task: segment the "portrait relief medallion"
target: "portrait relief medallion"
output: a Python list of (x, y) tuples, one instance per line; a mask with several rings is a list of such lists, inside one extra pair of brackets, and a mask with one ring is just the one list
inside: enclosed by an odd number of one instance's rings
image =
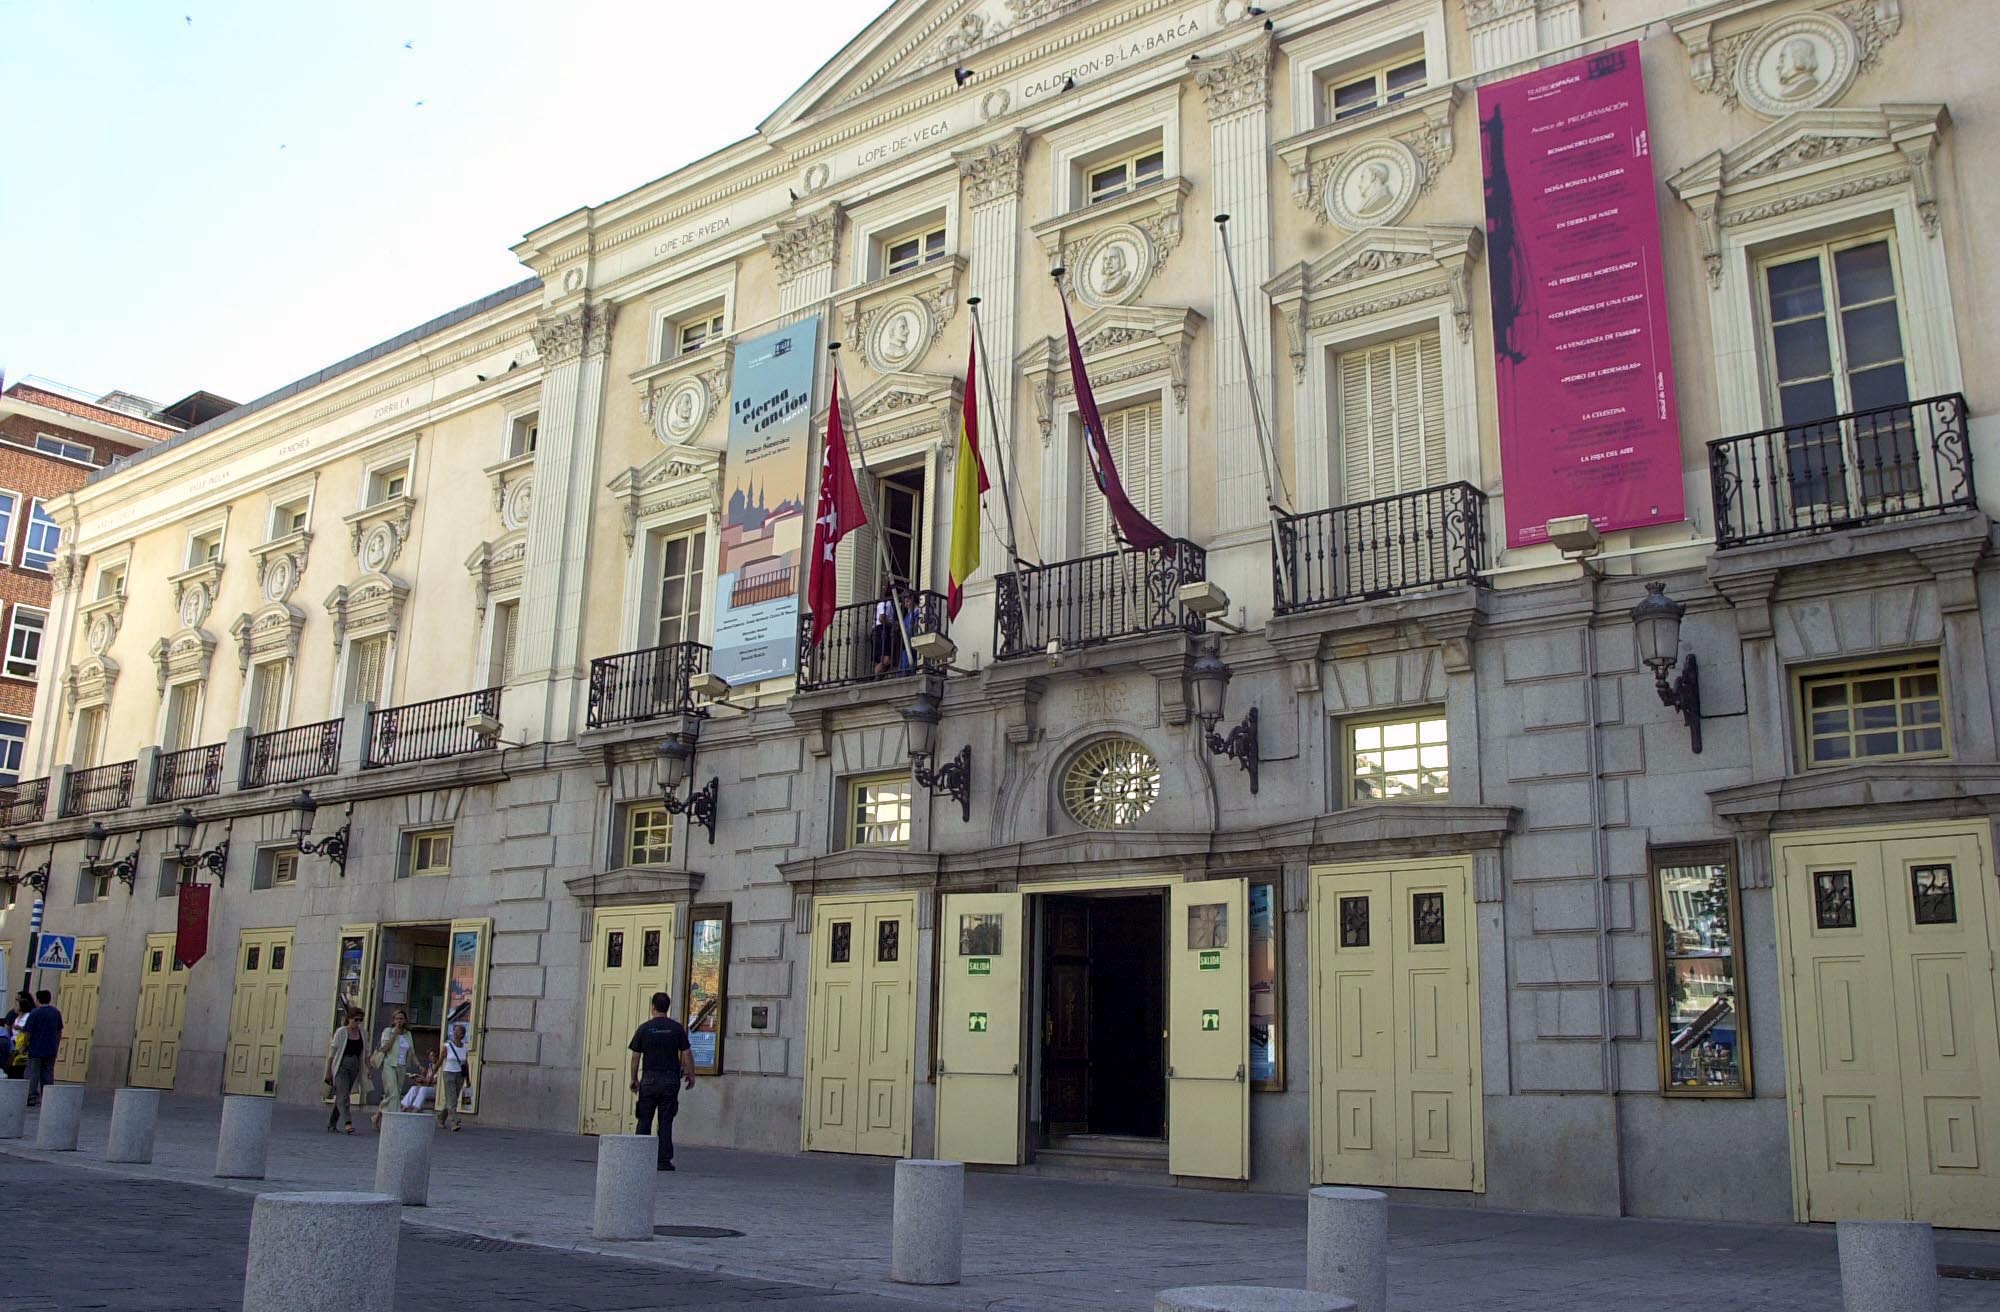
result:
[(1141, 230), (1131, 225), (1119, 225), (1100, 234), (1087, 243), (1077, 264), (1075, 284), (1079, 298), (1094, 308), (1132, 303), (1136, 299), (1153, 272), (1155, 261), (1151, 242)]
[(919, 300), (906, 299), (890, 306), (881, 313), (867, 342), (868, 361), (879, 371), (901, 371), (912, 367), (929, 344), (932, 335), (930, 311)]
[(108, 648), (112, 639), (112, 624), (108, 617), (100, 615), (91, 621), (87, 634), (87, 644), (92, 654), (101, 656)]
[(526, 526), (532, 509), (534, 484), (532, 479), (521, 479), (509, 486), (504, 498), (502, 516), (504, 525), (511, 530)]
[(297, 582), (296, 572), (291, 559), (288, 555), (279, 554), (271, 557), (264, 566), (262, 591), (267, 601), (282, 602), (289, 597)]
[(706, 423), (713, 404), (707, 385), (699, 379), (688, 378), (674, 385), (660, 402), (655, 418), (655, 433), (664, 444), (687, 443)]
[(1743, 51), (1737, 66), (1737, 89), (1740, 101), (1762, 116), (1773, 119), (1835, 102), (1850, 87), (1859, 66), (1859, 42), (1853, 30), (1835, 14), (1808, 11), (1776, 20), (1758, 32)]
[(371, 572), (380, 572), (386, 569), (396, 554), (396, 534), (394, 528), (387, 524), (378, 524), (368, 531), (362, 541), (359, 555), (362, 568)]
[(1328, 180), (1324, 200), (1326, 217), (1338, 226), (1350, 230), (1397, 224), (1406, 216), (1414, 202), (1421, 183), (1423, 167), (1413, 151), (1401, 142), (1388, 140), (1366, 144), (1342, 159)]
[(179, 610), (180, 618), (185, 628), (197, 628), (206, 617), (210, 606), (209, 596), (206, 586), (200, 583), (191, 583), (182, 591)]

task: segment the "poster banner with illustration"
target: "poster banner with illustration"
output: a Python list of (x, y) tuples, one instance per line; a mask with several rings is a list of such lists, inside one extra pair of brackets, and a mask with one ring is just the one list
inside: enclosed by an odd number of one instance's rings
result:
[(719, 915), (697, 912), (691, 921), (690, 954), (686, 1010), (689, 1045), (697, 1074), (721, 1074), (720, 1044), (725, 996), (725, 976), (727, 956), (727, 920)]
[(1282, 986), (1278, 951), (1280, 922), (1279, 887), (1275, 882), (1251, 882), (1248, 889), (1249, 938), (1250, 1034), (1249, 1078), (1254, 1087), (1282, 1088), (1282, 1067), (1280, 1056), (1282, 1025), (1279, 1010), (1279, 991)]
[(806, 508), (813, 387), (815, 377), (819, 320), (816, 316), (737, 345), (733, 358), (711, 670), (737, 687), (796, 674), (797, 618), (808, 513)]
[(464, 1044), (469, 1047), (469, 1072), (459, 1100), (459, 1111), (476, 1112), (483, 1057), (481, 1027), (483, 1023), (484, 979), (488, 963), (486, 946), (491, 930), (490, 920), (458, 920), (451, 924), (440, 1041)]
[(1506, 521), (1510, 547), (1544, 541), (1550, 518), (1588, 513), (1601, 531), (1683, 520), (1683, 481), (1657, 209), (1639, 47), (1632, 43), (1482, 87), (1478, 92)]

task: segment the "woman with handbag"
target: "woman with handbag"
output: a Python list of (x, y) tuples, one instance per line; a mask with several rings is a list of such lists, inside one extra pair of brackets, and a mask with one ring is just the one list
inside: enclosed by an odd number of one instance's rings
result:
[(399, 1106), (404, 1093), (413, 1051), (413, 1040), (410, 1032), (407, 1012), (400, 1008), (393, 1012), (393, 1024), (382, 1032), (369, 1064), (380, 1073), (383, 1091), (381, 1106), (371, 1115), (371, 1124), (379, 1130), (382, 1108)]
[(449, 1115), (453, 1132), (462, 1130), (461, 1100), (470, 1071), (467, 1024), (456, 1020), (448, 1026), (445, 1039), (439, 1055), (439, 1090), (437, 1106), (438, 1124), (444, 1126)]
[(336, 1028), (330, 1039), (325, 1080), (332, 1090), (333, 1104), (327, 1128), (328, 1132), (335, 1132), (343, 1122), (346, 1134), (354, 1133), (351, 1111), (351, 1096), (356, 1085), (360, 1082), (366, 1043), (362, 1012), (358, 1008), (347, 1011), (346, 1023)]

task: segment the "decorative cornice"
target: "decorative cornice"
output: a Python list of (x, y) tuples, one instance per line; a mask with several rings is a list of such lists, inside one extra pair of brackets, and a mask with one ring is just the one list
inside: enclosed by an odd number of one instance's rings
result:
[(779, 219), (771, 230), (764, 235), (764, 241), (778, 268), (780, 286), (787, 285), (812, 270), (831, 264), (834, 260), (840, 216), (839, 206), (833, 206), (811, 214)]
[(1025, 154), (1026, 132), (1017, 129), (996, 140), (952, 153), (968, 189), (970, 203), (975, 207), (997, 201), (1019, 197), (1022, 191), (1022, 165)]
[(564, 313), (538, 320), (533, 330), (537, 352), (545, 366), (555, 366), (583, 356), (598, 356), (608, 351), (617, 309), (615, 303), (604, 302), (583, 305)]
[(1255, 40), (1201, 66), (1194, 80), (1205, 96), (1211, 122), (1250, 110), (1267, 110), (1270, 104), (1270, 74), (1276, 47), (1274, 36), (1267, 30)]
[(1461, 340), (1469, 340), (1471, 327), (1470, 270), (1483, 251), (1483, 231), (1473, 226), (1435, 225), (1372, 229), (1356, 234), (1318, 260), (1291, 266), (1263, 285), (1286, 326), (1296, 381), (1304, 382), (1308, 340), (1311, 330), (1365, 320), (1408, 305), (1449, 297)]

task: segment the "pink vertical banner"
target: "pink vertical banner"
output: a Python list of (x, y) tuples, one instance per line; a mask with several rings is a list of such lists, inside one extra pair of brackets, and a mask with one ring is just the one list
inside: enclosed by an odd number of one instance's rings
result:
[(1601, 531), (1683, 520), (1684, 514), (1680, 445), (1659, 229), (1639, 48), (1632, 43), (1483, 87), (1478, 94), (1506, 520), (1510, 547), (1542, 542), (1550, 518), (1588, 513)]

